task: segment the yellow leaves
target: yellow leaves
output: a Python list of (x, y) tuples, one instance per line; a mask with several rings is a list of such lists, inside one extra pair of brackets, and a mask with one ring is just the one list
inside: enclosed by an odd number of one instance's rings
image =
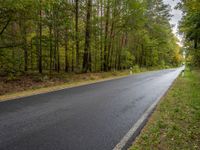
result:
[(186, 7), (190, 10), (188, 11), (192, 11), (199, 12), (200, 10), (200, 0), (188, 0), (186, 3)]

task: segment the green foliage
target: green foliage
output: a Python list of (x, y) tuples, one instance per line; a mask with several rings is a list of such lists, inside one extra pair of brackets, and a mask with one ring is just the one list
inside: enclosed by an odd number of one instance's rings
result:
[(178, 8), (183, 10), (184, 14), (184, 17), (183, 17), (179, 27), (180, 28), (180, 32), (184, 34), (185, 41), (185, 45), (187, 56), (189, 57), (191, 56), (192, 58), (190, 63), (191, 63), (195, 66), (200, 66), (200, 45), (199, 47), (200, 41), (200, 4), (198, 0), (191, 0), (189, 1), (183, 1), (177, 6)]
[(134, 65), (132, 70), (133, 70), (134, 73), (139, 73), (141, 71), (139, 66), (138, 65)]
[[(92, 6), (88, 5), (90, 1), (79, 1), (76, 8), (76, 1), (56, 0), (0, 0), (0, 67), (0, 73), (3, 74), (32, 71), (37, 71), (42, 72), (42, 70), (51, 72), (63, 70), (67, 72), (108, 71), (113, 70), (126, 69), (135, 65), (141, 67), (176, 66), (180, 64), (181, 58), (180, 49), (177, 44), (177, 40), (172, 33), (171, 27), (169, 23), (170, 14), (170, 10), (169, 6), (164, 4), (162, 0), (145, 0), (141, 1), (135, 0), (100, 0), (92, 1)], [(78, 11), (78, 16), (75, 15)]]

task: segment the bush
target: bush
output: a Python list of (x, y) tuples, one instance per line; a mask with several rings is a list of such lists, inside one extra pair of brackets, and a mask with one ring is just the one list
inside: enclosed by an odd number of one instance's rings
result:
[(139, 66), (137, 65), (133, 66), (133, 67), (132, 71), (135, 73), (141, 72), (141, 70)]
[(10, 73), (10, 75), (9, 73), (6, 81), (8, 82), (10, 81), (14, 81), (18, 80), (16, 76), (13, 75), (15, 74)]

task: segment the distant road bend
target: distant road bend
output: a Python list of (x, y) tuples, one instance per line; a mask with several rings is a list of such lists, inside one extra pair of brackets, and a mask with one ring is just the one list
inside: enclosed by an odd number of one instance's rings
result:
[(141, 116), (151, 105), (159, 97), (165, 93), (180, 73), (182, 68), (178, 68), (145, 73), (113, 80), (67, 89), (49, 93), (17, 99), (16, 100), (1, 102), (0, 105), (0, 150), (112, 150), (116, 145), (124, 136)]

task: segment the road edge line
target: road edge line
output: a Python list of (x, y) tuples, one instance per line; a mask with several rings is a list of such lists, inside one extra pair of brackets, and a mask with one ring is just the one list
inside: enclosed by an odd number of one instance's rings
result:
[(146, 124), (149, 118), (152, 114), (156, 108), (156, 107), (161, 99), (164, 97), (174, 84), (177, 79), (180, 76), (181, 70), (177, 75), (175, 79), (172, 82), (172, 83), (167, 90), (162, 93), (156, 100), (144, 113), (139, 119), (131, 128), (125, 135), (121, 140), (113, 149), (114, 150), (127, 150), (131, 145), (140, 133), (143, 128)]

